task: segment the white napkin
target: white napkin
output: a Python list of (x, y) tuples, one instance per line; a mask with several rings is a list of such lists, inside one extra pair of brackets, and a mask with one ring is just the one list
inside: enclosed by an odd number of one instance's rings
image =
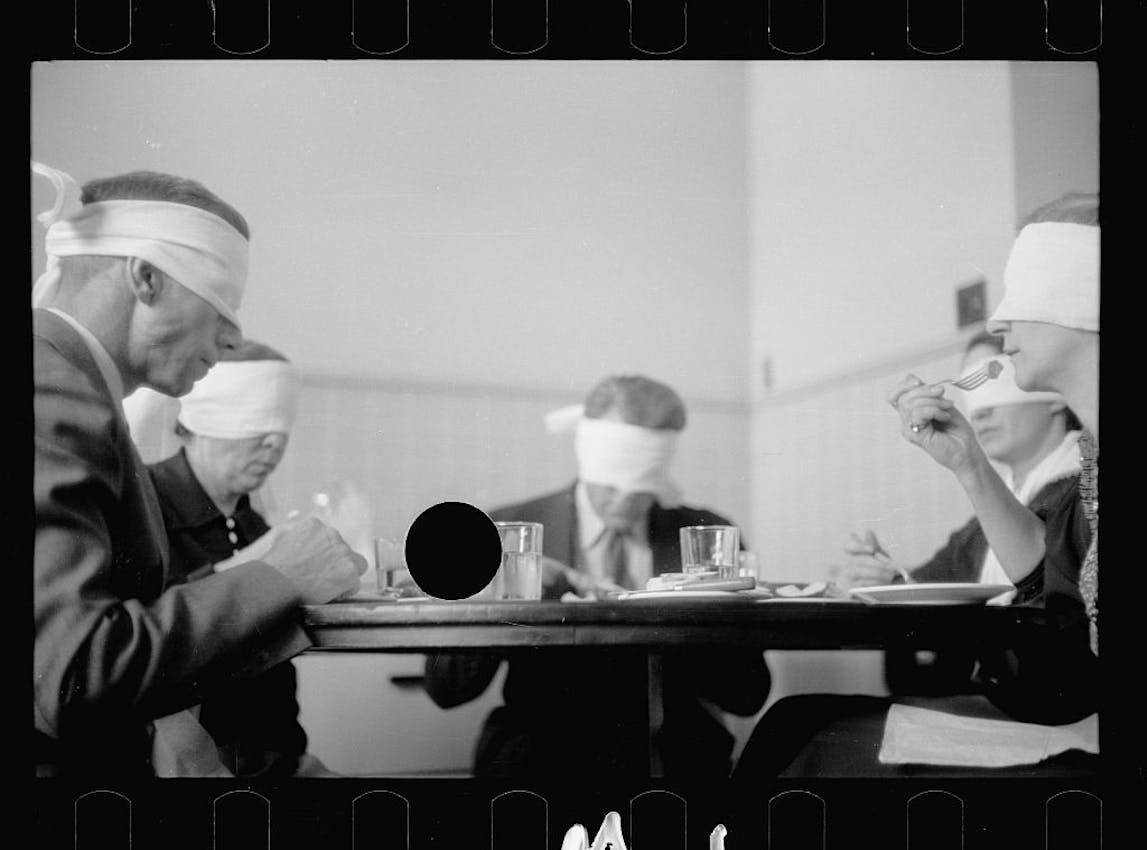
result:
[(1094, 714), (1076, 723), (1060, 726), (1051, 726), (1003, 720), (975, 718), (893, 703), (888, 713), (882, 744), (878, 757), (882, 764), (921, 764), (953, 766), (999, 767), (1034, 764), (1073, 748), (1098, 754), (1098, 715)]

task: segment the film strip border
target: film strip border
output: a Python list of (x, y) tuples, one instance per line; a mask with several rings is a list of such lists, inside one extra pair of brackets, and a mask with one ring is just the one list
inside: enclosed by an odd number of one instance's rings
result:
[(56, 0), (36, 5), (43, 22), (33, 37), (40, 54), (122, 58), (249, 57), (531, 58), (969, 58), (1094, 59), (1104, 43), (1103, 0), (881, 0), (859, 3), (848, 0), (762, 0), (745, 4), (673, 0), (330, 0), (322, 5), (296, 0)]
[(852, 802), (859, 787), (845, 783), (823, 791), (789, 789), (738, 800), (735, 792), (703, 796), (700, 807), (671, 791), (651, 789), (619, 802), (588, 792), (580, 802), (572, 790), (550, 795), (563, 803), (553, 807), (545, 795), (530, 790), (475, 791), (471, 783), (405, 783), (401, 789), (366, 788), (354, 780), (303, 781), (268, 789), (227, 787), (206, 779), (190, 783), (164, 782), (145, 793), (95, 789), (61, 801), (56, 807), (57, 843), (41, 830), (37, 845), (106, 850), (156, 846), (191, 846), (224, 850), (264, 850), (290, 846), (400, 850), (428, 846), (557, 849), (570, 826), (583, 824), (592, 838), (607, 811), (618, 811), (629, 850), (679, 850), (705, 846), (717, 832), (727, 836), (728, 847), (823, 849), (832, 846), (878, 846), (907, 848), (1038, 847), (1048, 850), (1099, 850), (1103, 845), (1103, 799), (1086, 788), (1053, 789), (1038, 782), (1007, 786), (1006, 813), (990, 803), (1001, 796), (992, 781), (980, 782), (976, 792), (890, 785), (879, 801)]

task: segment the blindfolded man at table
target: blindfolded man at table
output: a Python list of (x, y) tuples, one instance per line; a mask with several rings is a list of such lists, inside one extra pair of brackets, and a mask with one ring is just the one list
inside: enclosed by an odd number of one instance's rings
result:
[[(566, 594), (641, 587), (654, 575), (680, 571), (679, 529), (691, 525), (730, 525), (726, 518), (707, 510), (682, 505), (667, 472), (678, 435), (687, 423), (684, 403), (671, 387), (641, 376), (614, 376), (601, 381), (588, 395), (583, 408), (561, 411), (550, 417), (551, 427), (560, 428), (563, 421), (574, 429), (579, 478), (559, 491), (489, 513), (495, 521), (542, 522), (544, 554), (550, 563), (542, 598), (559, 599)], [(487, 688), (505, 659), (509, 664), (501, 705), (488, 716), (475, 748), (475, 775), (649, 776), (646, 657), (638, 653), (611, 655), (549, 649), (544, 653), (431, 655), (426, 664), (426, 690), (439, 707), (450, 708), (477, 698)], [(760, 650), (708, 650), (664, 655), (662, 659), (663, 723), (655, 744), (665, 777), (727, 777), (734, 740), (721, 719), (721, 710), (748, 717), (763, 707), (771, 681)]]
[[(178, 747), (201, 731), (191, 711), (208, 694), (278, 664), (310, 646), (296, 619), (299, 604), (327, 602), (358, 587), (367, 563), (317, 519), (286, 529), (261, 559), (189, 584), (175, 580), (158, 500), (150, 478), (132, 442), (121, 402), (141, 385), (175, 396), (184, 395), (240, 337), (237, 312), (246, 282), (249, 228), (237, 211), (195, 181), (152, 172), (137, 172), (78, 185), (66, 174), (34, 162), (33, 169), (56, 186), (56, 204), (38, 218), (46, 227), (47, 268), (33, 289), (34, 446), (34, 740), (37, 775), (144, 776), (160, 774), (158, 759), (183, 752)], [(225, 775), (217, 761), (196, 765), (206, 775)]]

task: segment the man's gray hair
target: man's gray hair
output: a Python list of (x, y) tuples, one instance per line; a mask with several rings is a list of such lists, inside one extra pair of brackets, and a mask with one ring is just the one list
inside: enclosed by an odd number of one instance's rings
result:
[(630, 424), (653, 429), (683, 430), (687, 420), (685, 405), (679, 395), (668, 385), (640, 375), (616, 375), (605, 378), (590, 391), (585, 400), (585, 417), (590, 418), (602, 418), (612, 412), (617, 412), (623, 421)]

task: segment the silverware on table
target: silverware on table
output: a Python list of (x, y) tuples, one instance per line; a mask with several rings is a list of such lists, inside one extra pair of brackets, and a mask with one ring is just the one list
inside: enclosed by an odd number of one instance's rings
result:
[(882, 546), (870, 528), (866, 533), (864, 539), (859, 538), (854, 532), (852, 536), (857, 548), (845, 550), (851, 554), (866, 554), (878, 560), (885, 566), (895, 570), (900, 574), (905, 583), (915, 583), (909, 572), (902, 566), (894, 562), (891, 556)]

